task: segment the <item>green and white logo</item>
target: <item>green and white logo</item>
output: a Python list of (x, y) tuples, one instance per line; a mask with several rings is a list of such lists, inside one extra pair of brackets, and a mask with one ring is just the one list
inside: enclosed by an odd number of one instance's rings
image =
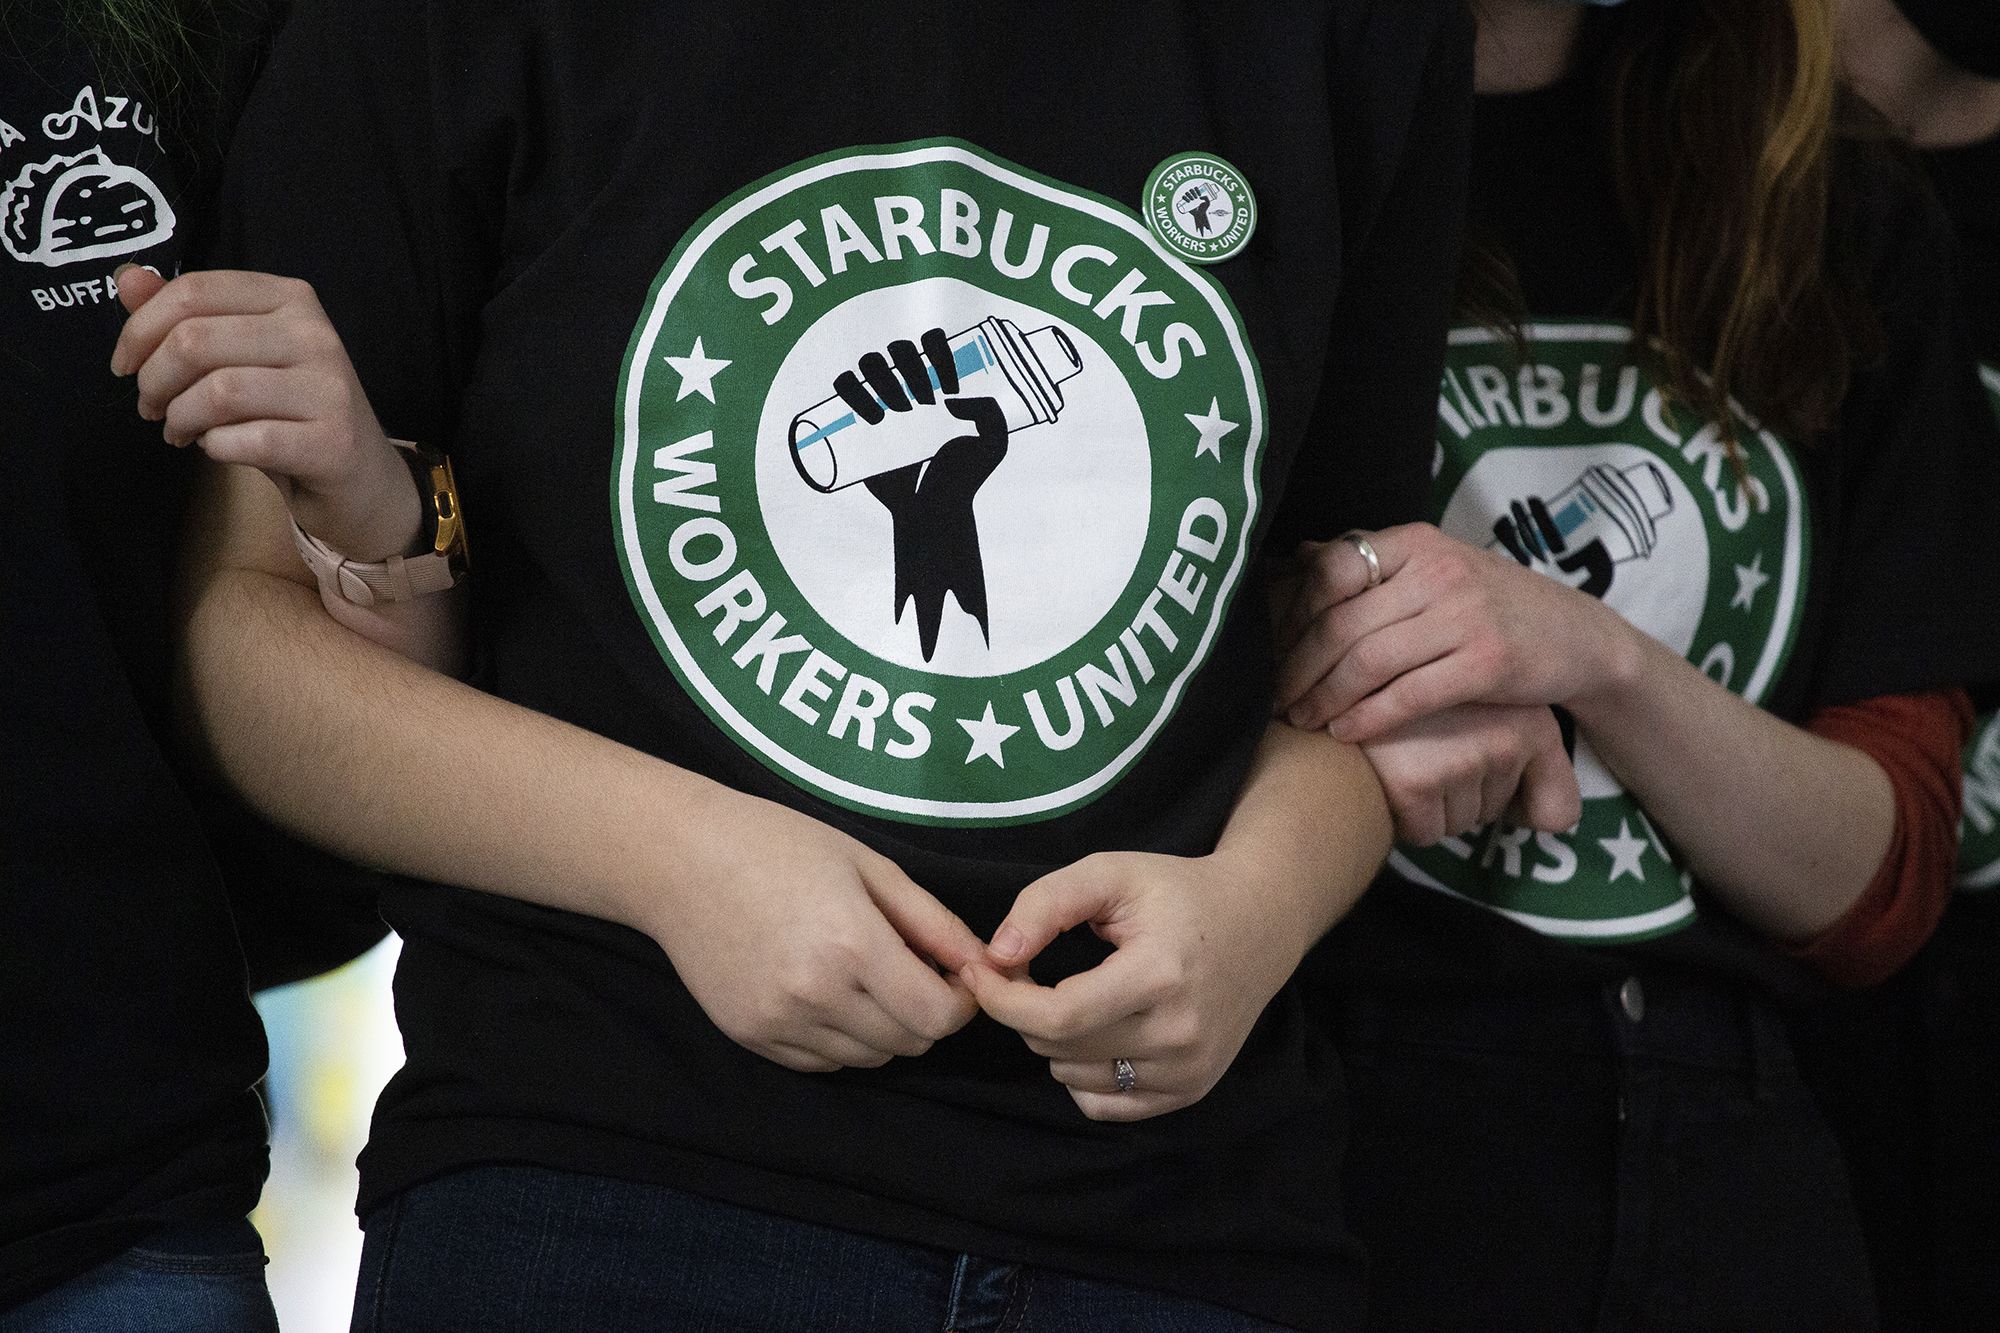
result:
[(1959, 887), (1967, 890), (2000, 888), (2000, 713), (1983, 718), (1964, 757), (1963, 811), (1960, 828)]
[[(1631, 356), (1629, 328), (1547, 323), (1529, 328), (1530, 356), (1518, 366), (1507, 343), (1483, 328), (1454, 331), (1440, 401), (1440, 435), (1433, 494), (1441, 529), (1591, 594), (1753, 703), (1762, 701), (1786, 663), (1802, 610), (1810, 531), (1795, 462), (1789, 448), (1746, 416), (1737, 416), (1749, 484), (1740, 481), (1718, 428), (1669, 403)], [(1599, 942), (1629, 942), (1683, 928), (1695, 915), (1692, 880), (1639, 804), (1580, 739), (1575, 762), (1584, 802), (1580, 825), (1563, 836), (1498, 825), (1427, 849), (1399, 848), (1393, 858), (1403, 873), (1422, 883), (1476, 900), (1546, 934)]]
[(629, 591), (665, 662), (720, 728), (765, 763), (800, 785), (856, 810), (917, 822), (976, 825), (1045, 819), (1100, 796), (1156, 739), (1211, 649), (1244, 570), (1266, 431), (1262, 383), (1239, 319), (1221, 287), (1160, 245), (1131, 210), (1024, 170), (956, 140), (846, 150), (801, 163), (737, 193), (696, 224), (663, 266), (630, 343), (620, 387), (611, 502)]
[[(1970, 890), (2000, 888), (2000, 713), (1981, 718), (1964, 756), (1963, 810), (1960, 828), (1959, 889)], [(1996, 416), (2000, 418), (2000, 368), (1980, 366), (1981, 377), (1991, 397)]]
[(1145, 188), (1145, 216), (1155, 235), (1180, 257), (1199, 263), (1217, 263), (1235, 256), (1249, 243), (1257, 221), (1256, 200), (1243, 173), (1219, 156), (1191, 151), (1168, 158), (1151, 172)]

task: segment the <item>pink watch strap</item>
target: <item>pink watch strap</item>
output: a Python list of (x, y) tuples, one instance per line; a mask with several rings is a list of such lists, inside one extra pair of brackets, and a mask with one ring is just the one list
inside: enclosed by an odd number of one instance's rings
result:
[(454, 587), (458, 579), (448, 555), (432, 552), (412, 557), (393, 556), (382, 562), (362, 562), (346, 558), (306, 532), (293, 519), (291, 529), (295, 547), (318, 582), (324, 595), (362, 606), (371, 606), (377, 603), (405, 601)]

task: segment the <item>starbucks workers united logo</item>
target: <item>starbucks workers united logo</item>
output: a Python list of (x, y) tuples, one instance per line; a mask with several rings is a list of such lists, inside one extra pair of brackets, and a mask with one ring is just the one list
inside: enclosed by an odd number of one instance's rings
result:
[(1046, 179), (955, 140), (841, 152), (796, 165), (727, 199), (690, 231), (661, 270), (629, 347), (619, 393), (612, 503), (629, 590), (665, 662), (725, 733), (794, 782), (852, 808), (907, 820), (944, 823), (1016, 822), (1048, 817), (1096, 797), (1136, 760), (1164, 725), (1210, 649), (1243, 572), (1265, 430), (1262, 387), (1240, 323), (1221, 288), (1154, 237), (1133, 211)]
[[(1529, 327), (1527, 363), (1519, 365), (1508, 342), (1480, 328), (1453, 332), (1442, 390), (1434, 498), (1441, 530), (1595, 596), (1753, 704), (1763, 701), (1788, 659), (1803, 604), (1809, 535), (1804, 496), (1790, 449), (1741, 413), (1736, 423), (1747, 485), (1730, 460), (1721, 430), (1666, 399), (1632, 355), (1629, 328), (1547, 323)], [(1393, 854), (1399, 869), (1418, 882), (1474, 899), (1546, 934), (1608, 943), (1648, 938), (1686, 926), (1697, 912), (1691, 878), (1643, 809), (1580, 739), (1575, 764), (1584, 801), (1581, 823), (1566, 835), (1496, 826), (1425, 849), (1401, 848)]]

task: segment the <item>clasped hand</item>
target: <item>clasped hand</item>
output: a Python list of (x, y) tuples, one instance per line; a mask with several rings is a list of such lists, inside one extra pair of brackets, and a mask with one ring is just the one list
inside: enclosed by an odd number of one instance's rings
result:
[[(696, 1001), (727, 1036), (768, 1059), (803, 1072), (879, 1066), (898, 1056), (914, 1056), (963, 1027), (981, 1009), (1021, 1034), (1088, 1116), (1132, 1121), (1186, 1106), (1206, 1094), (1228, 1067), (1264, 1007), (1298, 963), (1308, 940), (1276, 949), (1258, 920), (1229, 906), (1254, 879), (1255, 869), (1216, 855), (1196, 859), (1136, 853), (1101, 853), (1046, 875), (1023, 890), (990, 946), (889, 860), (846, 835), (785, 807), (730, 794), (707, 820), (718, 831), (713, 858), (686, 868), (689, 892), (658, 896), (638, 924), (663, 947)], [(1062, 931), (1086, 924), (1116, 948), (1100, 965), (1047, 988), (1027, 977), (1027, 964)], [(1138, 1083), (1129, 1093), (1115, 1090), (1114, 1060), (1131, 1060)]]
[(1360, 745), (1381, 777), (1401, 840), (1423, 846), (1502, 819), (1551, 833), (1571, 828), (1581, 813), (1577, 784), (1550, 708), (1573, 703), (1616, 681), (1630, 655), (1630, 625), (1596, 598), (1493, 552), (1466, 545), (1425, 524), (1410, 524), (1369, 535), (1381, 575), (1372, 583), (1368, 564), (1349, 540), (1309, 545), (1301, 552), (1301, 579), (1278, 629), (1285, 655), (1276, 683), (1277, 704), (1289, 722)]

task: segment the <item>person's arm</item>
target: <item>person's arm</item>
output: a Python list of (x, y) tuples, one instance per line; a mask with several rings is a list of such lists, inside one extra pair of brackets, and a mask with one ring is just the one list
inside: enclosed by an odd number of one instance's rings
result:
[(1833, 925), (1870, 885), (1890, 843), (1895, 808), (1889, 778), (1867, 754), (1791, 725), (1730, 692), (1597, 600), (1500, 556), (1459, 543), (1427, 525), (1408, 525), (1372, 536), (1384, 573), (1380, 586), (1367, 589), (1368, 570), (1349, 542), (1323, 547), (1316, 562), (1315, 595), (1280, 683), (1280, 696), (1296, 726), (1325, 726), (1344, 739), (1364, 744), (1426, 715), (1469, 702), (1566, 706), (1603, 761), (1675, 844), (1696, 876), (1753, 927), (1779, 940), (1803, 941)]
[(1960, 759), (1974, 716), (1966, 691), (1954, 689), (1888, 696), (1818, 710), (1806, 720), (1807, 730), (1864, 752), (1887, 772), (1895, 794), (1894, 835), (1876, 876), (1855, 904), (1829, 929), (1794, 949), (1795, 956), (1836, 985), (1862, 987), (1881, 983), (1905, 965), (1931, 935), (1952, 896), (1965, 791)]
[(1783, 721), (1718, 684), (1685, 658), (1618, 618), (1626, 630), (1626, 650), (1615, 655), (1599, 687), (1574, 697), (1568, 705), (1599, 756), (1673, 841), (1693, 873), (1756, 930), (1782, 941), (1799, 942), (1818, 935), (1843, 917), (1869, 886), (1888, 851), (1895, 821), (1895, 795), (1887, 774), (1868, 754)]
[[(1020, 1032), (1087, 1116), (1102, 1120), (1136, 1120), (1178, 1109), (1203, 1098), (1226, 1071), (1262, 1013), (1318, 938), (1354, 905), (1388, 854), (1391, 824), (1379, 782), (1358, 748), (1275, 723), (1267, 729), (1239, 798), (1212, 854), (1195, 859), (1136, 852), (1099, 853), (1048, 875), (1024, 889), (981, 960), (963, 973), (987, 1013)], [(1026, 965), (1061, 932), (1085, 924), (1116, 948), (1102, 964), (1045, 988), (1027, 975)], [(1131, 1062), (1135, 1085), (1119, 1092), (1114, 1069), (1117, 1059)]]
[(661, 945), (695, 998), (724, 1032), (755, 1052), (799, 1070), (823, 1070), (918, 1053), (971, 1017), (972, 1000), (931, 967), (959, 968), (981, 949), (963, 923), (886, 859), (808, 816), (733, 790), (605, 738), (485, 694), (365, 640), (326, 617), (310, 578), (289, 547), (282, 499), (265, 479), (247, 468), (209, 466), (193, 517), (184, 592), (185, 686), (214, 761), (246, 798), (272, 821), (359, 862), (606, 919), (641, 931)]

